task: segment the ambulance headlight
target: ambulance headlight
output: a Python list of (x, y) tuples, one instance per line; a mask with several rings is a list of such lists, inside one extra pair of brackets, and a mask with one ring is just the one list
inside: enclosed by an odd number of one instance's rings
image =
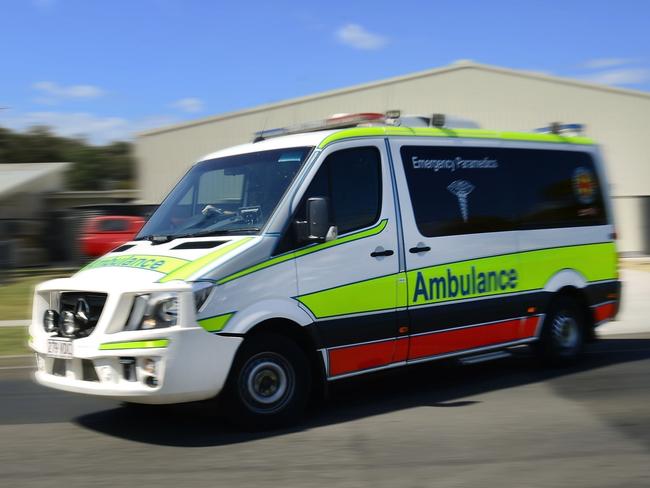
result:
[(146, 330), (164, 328), (177, 325), (178, 321), (178, 294), (164, 292), (162, 293), (156, 293), (139, 295), (135, 297), (131, 312), (125, 330)]
[(45, 331), (50, 333), (56, 331), (59, 327), (59, 316), (58, 312), (54, 310), (49, 309), (44, 312), (43, 324)]
[(196, 311), (199, 312), (202, 307), (205, 303), (209, 297), (213, 290), (215, 285), (211, 282), (204, 282), (198, 281), (192, 283), (193, 292)]
[(75, 318), (75, 314), (70, 311), (64, 311), (61, 317), (62, 317), (61, 332), (66, 336), (74, 336), (77, 331), (77, 324)]

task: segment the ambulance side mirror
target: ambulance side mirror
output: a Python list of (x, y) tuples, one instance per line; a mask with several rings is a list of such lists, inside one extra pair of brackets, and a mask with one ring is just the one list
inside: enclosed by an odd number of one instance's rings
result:
[(307, 204), (308, 237), (309, 241), (324, 241), (329, 229), (329, 217), (328, 202), (327, 198), (321, 197), (313, 197), (308, 199)]
[(328, 199), (324, 197), (312, 197), (307, 200), (306, 205), (306, 212), (307, 220), (302, 222), (297, 220), (296, 225), (299, 241), (304, 242), (322, 242), (332, 240), (337, 237), (337, 227), (329, 225), (329, 220)]

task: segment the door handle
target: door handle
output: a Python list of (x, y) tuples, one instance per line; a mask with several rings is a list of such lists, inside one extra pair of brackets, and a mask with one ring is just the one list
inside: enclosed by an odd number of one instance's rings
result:
[(382, 251), (377, 251), (371, 252), (370, 256), (373, 257), (390, 256), (394, 254), (394, 251), (392, 250), (384, 250)]
[(414, 253), (427, 252), (431, 250), (432, 249), (428, 246), (421, 246), (417, 247), (413, 247), (409, 249), (410, 254), (411, 253)]

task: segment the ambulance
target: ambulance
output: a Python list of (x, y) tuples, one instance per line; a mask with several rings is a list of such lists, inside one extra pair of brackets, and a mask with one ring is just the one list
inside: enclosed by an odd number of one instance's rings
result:
[(212, 153), (197, 162), (171, 191), (134, 240), (117, 247), (68, 278), (48, 281), (36, 287), (29, 342), (37, 357), (36, 382), (55, 389), (116, 399), (128, 403), (163, 404), (215, 399), (232, 420), (246, 426), (276, 426), (296, 421), (311, 397), (338, 379), (450, 357), (475, 362), (504, 356), (513, 348), (528, 345), (544, 362), (557, 365), (576, 360), (598, 325), (614, 318), (619, 308), (620, 289), (612, 212), (601, 153), (591, 139), (575, 133), (580, 127), (555, 124), (538, 133), (497, 132), (454, 123), (443, 115), (409, 116), (393, 113), (339, 115), (318, 123), (257, 133), (253, 142)]

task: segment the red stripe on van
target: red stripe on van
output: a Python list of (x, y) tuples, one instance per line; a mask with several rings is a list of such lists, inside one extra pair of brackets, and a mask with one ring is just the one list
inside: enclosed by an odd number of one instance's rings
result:
[(395, 350), (395, 340), (391, 339), (385, 341), (355, 346), (345, 347), (329, 350), (329, 375), (334, 376), (367, 369), (383, 366), (391, 363), (393, 359), (393, 354)]
[(406, 361), (408, 357), (409, 339), (408, 337), (402, 337), (396, 341), (395, 347), (395, 351), (393, 361), (394, 362)]
[(616, 308), (614, 303), (605, 303), (594, 308), (594, 315), (595, 323), (599, 323), (608, 319), (612, 318), (616, 312)]
[(539, 323), (543, 319), (538, 316), (532, 316), (524, 319), (522, 327), (521, 336), (520, 338), (527, 338), (535, 336), (537, 332)]
[(472, 349), (534, 337), (540, 320), (540, 316), (533, 316), (522, 319), (515, 319), (484, 325), (414, 336), (409, 338), (405, 337), (367, 344), (355, 345), (333, 349), (328, 351), (330, 377), (385, 366), (392, 363)]
[(534, 328), (531, 334), (527, 319), (522, 329), (522, 319), (515, 319), (490, 324), (411, 337), (409, 359), (414, 359), (445, 354), (513, 341), (534, 335)]

